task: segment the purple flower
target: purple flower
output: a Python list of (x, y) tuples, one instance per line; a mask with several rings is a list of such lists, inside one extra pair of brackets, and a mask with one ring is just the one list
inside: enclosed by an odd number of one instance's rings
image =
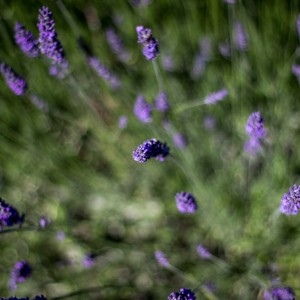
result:
[(90, 67), (94, 69), (99, 76), (108, 82), (113, 89), (117, 89), (119, 88), (121, 84), (119, 78), (115, 75), (110, 72), (110, 70), (101, 63), (100, 60), (95, 57), (91, 56), (89, 56), (87, 60)]
[(106, 30), (106, 37), (109, 45), (113, 52), (118, 56), (121, 61), (127, 62), (130, 58), (130, 54), (124, 50), (123, 44), (121, 39), (113, 28), (110, 28)]
[(136, 99), (134, 106), (134, 113), (135, 115), (141, 122), (146, 123), (150, 123), (152, 120), (152, 107), (145, 99), (142, 95), (139, 95)]
[(63, 241), (65, 238), (65, 233), (62, 231), (57, 231), (56, 235), (56, 239), (60, 241)]
[(29, 57), (35, 57), (39, 56), (38, 40), (34, 37), (32, 33), (25, 28), (21, 23), (17, 22), (15, 24), (15, 41), (16, 43), (25, 54)]
[(158, 56), (159, 52), (158, 42), (152, 35), (151, 29), (147, 28), (145, 28), (142, 26), (137, 26), (136, 29), (138, 39), (138, 43), (144, 44), (143, 45), (143, 53), (147, 60), (153, 60)]
[(183, 134), (179, 133), (175, 133), (173, 136), (173, 142), (175, 147), (179, 149), (183, 149), (185, 148), (187, 143), (186, 144), (186, 140)]
[(131, 0), (131, 3), (136, 6), (143, 7), (149, 5), (151, 2), (151, 0)]
[(37, 296), (32, 300), (47, 300), (47, 298), (42, 295), (38, 296)]
[(210, 131), (214, 129), (216, 125), (216, 121), (214, 117), (212, 116), (206, 116), (204, 120), (204, 127), (208, 130)]
[(196, 297), (194, 293), (189, 289), (185, 288), (181, 288), (179, 292), (173, 292), (168, 296), (168, 300), (196, 300)]
[(263, 295), (264, 300), (295, 300), (295, 294), (291, 287), (277, 287), (275, 288), (273, 288), (268, 291), (265, 291)]
[(280, 210), (283, 214), (290, 215), (296, 215), (298, 212), (300, 208), (300, 184), (298, 187), (295, 183), (294, 186), (289, 189), (289, 192), (285, 193), (282, 198), (281, 201)]
[(212, 255), (208, 250), (208, 249), (201, 244), (197, 246), (197, 251), (200, 257), (204, 259), (209, 259), (213, 256)]
[(206, 104), (214, 104), (218, 102), (223, 100), (228, 94), (228, 90), (226, 89), (222, 89), (218, 91), (210, 94), (205, 97), (204, 102)]
[(169, 154), (169, 149), (165, 143), (161, 143), (161, 142), (153, 138), (151, 139), (146, 141), (140, 145), (133, 151), (132, 155), (134, 160), (140, 163), (144, 163), (149, 159), (153, 157), (154, 157), (158, 160), (163, 161), (165, 157)]
[(261, 115), (260, 112), (254, 112), (252, 113), (251, 113), (247, 121), (245, 129), (246, 129), (246, 133), (252, 138), (260, 139), (265, 138), (266, 134), (266, 132), (264, 126), (264, 120)]
[(7, 84), (12, 91), (18, 96), (22, 96), (26, 93), (28, 86), (27, 88), (27, 84), (23, 77), (22, 77), (15, 73), (13, 69), (8, 65), (4, 63), (1, 63), (0, 66), (0, 71), (1, 73), (4, 77)]
[(260, 139), (259, 139), (255, 137), (250, 137), (250, 139), (245, 142), (244, 146), (244, 150), (245, 152), (251, 154), (249, 155), (255, 156), (260, 152), (261, 148), (262, 148)]
[(39, 228), (44, 229), (50, 225), (50, 220), (47, 218), (43, 216), (41, 216), (39, 220)]
[(20, 216), (20, 215), (16, 209), (12, 206), (6, 203), (5, 202), (4, 200), (0, 198), (0, 229), (1, 229), (6, 226), (10, 227), (11, 226), (18, 224), (22, 224), (22, 223), (24, 220), (24, 216)]
[(228, 4), (235, 4), (235, 0), (222, 0)]
[(48, 104), (43, 100), (36, 95), (32, 94), (30, 94), (30, 100), (32, 103), (34, 105), (39, 109), (47, 113), (49, 110)]
[(87, 269), (90, 268), (95, 265), (96, 261), (96, 255), (92, 253), (88, 253), (90, 254), (85, 255), (82, 261), (82, 263), (83, 267)]
[(155, 251), (155, 257), (158, 263), (163, 267), (169, 267), (170, 265), (170, 264), (165, 254), (161, 251)]
[(119, 129), (123, 129), (127, 127), (128, 120), (127, 116), (123, 115), (119, 117), (119, 120), (118, 125)]
[(245, 30), (243, 26), (240, 22), (236, 22), (234, 25), (234, 40), (235, 46), (238, 51), (244, 51), (247, 49), (248, 45), (248, 39)]
[(61, 43), (57, 37), (57, 33), (55, 29), (55, 23), (53, 18), (52, 13), (48, 7), (43, 6), (39, 11), (38, 19), (39, 19), (38, 25), (39, 33), (39, 46), (41, 53), (53, 61), (53, 65), (57, 65), (56, 68), (52, 66), (50, 69), (50, 74), (56, 76), (60, 78), (64, 77), (67, 72), (68, 67), (68, 63), (65, 58), (65, 54)]
[(227, 42), (222, 42), (224, 43), (220, 43), (218, 48), (220, 53), (223, 57), (227, 58), (231, 57), (231, 51), (230, 44)]
[(297, 29), (299, 38), (300, 40), (300, 14), (298, 14), (297, 23)]
[(23, 260), (16, 263), (11, 273), (9, 287), (11, 288), (9, 289), (16, 290), (17, 288), (17, 283), (23, 283), (27, 278), (31, 276), (32, 271), (30, 265), (24, 260)]
[(300, 78), (300, 65), (294, 64), (292, 66), (292, 72), (296, 77)]
[(171, 55), (166, 54), (162, 56), (162, 65), (165, 70), (170, 72), (174, 70), (174, 63), (172, 58)]
[(181, 193), (177, 193), (175, 198), (177, 207), (180, 213), (187, 214), (192, 214), (196, 212), (198, 207), (195, 199), (193, 195), (188, 192), (179, 192)]
[(166, 113), (167, 112), (170, 110), (170, 105), (168, 101), (167, 94), (164, 92), (160, 92), (156, 99), (155, 98), (154, 105), (157, 111)]

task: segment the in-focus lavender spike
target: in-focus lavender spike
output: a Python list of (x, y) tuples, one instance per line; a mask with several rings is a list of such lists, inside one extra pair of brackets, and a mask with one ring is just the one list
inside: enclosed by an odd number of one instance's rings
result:
[(187, 192), (179, 192), (181, 193), (177, 193), (175, 197), (177, 207), (179, 212), (183, 214), (192, 214), (196, 212), (198, 208), (196, 201), (194, 197), (191, 193)]
[(158, 42), (152, 35), (152, 30), (141, 25), (136, 27), (136, 30), (138, 39), (138, 43), (139, 43), (143, 44), (143, 53), (147, 60), (153, 60), (158, 56), (159, 52)]
[(285, 193), (282, 198), (281, 201), (280, 210), (283, 214), (288, 215), (294, 215), (298, 214), (300, 207), (300, 184), (298, 187), (295, 183), (289, 190), (289, 192)]
[(168, 296), (168, 300), (196, 300), (196, 297), (194, 293), (189, 289), (185, 288), (181, 288), (179, 292), (173, 292)]

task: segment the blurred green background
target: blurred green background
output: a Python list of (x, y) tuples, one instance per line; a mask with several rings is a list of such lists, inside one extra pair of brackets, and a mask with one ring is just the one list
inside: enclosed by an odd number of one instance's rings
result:
[[(23, 230), (0, 233), (0, 296), (34, 296), (42, 293), (51, 299), (85, 289), (82, 294), (72, 295), (72, 299), (166, 299), (170, 293), (184, 287), (197, 290), (197, 299), (255, 299), (279, 277), (282, 285), (292, 287), (300, 296), (300, 223), (299, 216), (286, 217), (278, 212), (281, 198), (293, 183), (299, 184), (300, 160), (297, 150), (300, 144), (299, 83), (291, 71), (292, 65), (300, 62), (299, 37), (296, 24), (300, 3), (296, 0), (237, 1), (233, 6), (219, 0), (152, 0), (149, 4), (126, 0), (75, 0), (66, 1), (0, 0), (0, 60), (8, 64), (28, 81), (29, 91), (25, 97), (14, 96), (1, 76), (0, 83), (0, 161), (1, 197), (27, 215)], [(19, 20), (38, 38), (37, 22), (38, 11), (44, 4), (52, 11), (58, 35), (70, 64), (70, 74), (61, 80), (48, 75), (49, 60), (42, 58), (28, 59), (14, 43), (14, 23)], [(133, 115), (133, 104), (140, 93), (152, 104), (159, 91), (159, 84), (167, 94), (172, 108), (169, 119), (174, 131), (183, 133), (188, 141), (186, 149), (177, 149), (172, 143), (172, 133), (163, 127), (163, 114), (154, 111), (152, 123), (143, 124)], [(246, 140), (245, 124), (252, 111), (260, 111), (265, 120), (267, 135), (262, 151), (255, 158), (245, 154), (243, 147)], [(142, 165), (132, 160), (132, 152), (140, 143), (153, 137), (168, 143), (171, 154), (164, 163), (154, 160)], [(157, 82), (152, 62), (146, 61), (137, 42), (135, 28), (138, 24), (149, 27), (159, 41), (160, 55), (156, 60), (162, 78)], [(82, 37), (102, 63), (120, 77), (122, 87), (115, 91), (89, 67), (77, 42)], [(16, 261), (26, 259), (33, 267), (33, 275), (14, 292), (7, 290), (10, 271)], [(175, 193), (188, 190), (196, 197), (199, 209), (195, 215), (180, 215), (176, 207)], [(132, 58), (122, 63), (109, 47), (105, 33), (109, 27), (114, 27)], [(204, 72), (198, 76), (191, 76), (201, 40), (212, 42)], [(183, 110), (184, 106), (204, 99), (206, 95), (223, 88), (228, 88), (229, 96), (217, 105), (202, 105)], [(248, 39), (247, 51), (234, 50), (233, 27), (236, 21), (243, 23)], [(167, 269), (160, 266), (153, 255), (156, 250), (162, 250), (174, 267)], [(203, 261), (196, 252), (197, 244), (204, 244), (217, 259)], [(28, 226), (37, 225), (41, 215), (51, 219), (51, 225), (43, 230), (25, 230)], [(82, 259), (88, 252), (97, 254), (95, 265), (88, 269), (83, 268)], [(232, 48), (231, 57), (222, 57), (217, 46), (227, 40)], [(39, 109), (29, 100), (33, 94), (50, 107), (48, 112)], [(217, 122), (213, 131), (205, 128), (204, 121), (209, 115)], [(120, 115), (128, 116), (128, 126), (122, 130), (117, 127)], [(172, 70), (163, 68), (166, 55), (173, 60)], [(212, 281), (216, 290), (212, 294), (202, 287)], [(63, 240), (57, 239), (57, 232), (66, 234)]]

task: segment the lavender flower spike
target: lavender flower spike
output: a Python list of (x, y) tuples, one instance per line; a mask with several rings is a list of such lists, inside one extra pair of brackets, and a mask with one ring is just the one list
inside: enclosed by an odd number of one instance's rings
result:
[(169, 149), (165, 143), (161, 143), (161, 142), (153, 138), (151, 139), (146, 141), (140, 145), (133, 151), (132, 155), (134, 160), (140, 163), (144, 163), (151, 158), (154, 157), (158, 160), (163, 161), (165, 157), (169, 154)]
[(248, 45), (248, 39), (245, 30), (243, 26), (240, 22), (236, 22), (234, 25), (234, 40), (235, 46), (238, 51), (244, 51), (247, 49)]
[(0, 71), (1, 73), (4, 77), (6, 82), (9, 87), (17, 96), (21, 96), (25, 95), (26, 92), (28, 87), (26, 82), (23, 77), (22, 77), (15, 73), (13, 69), (8, 65), (4, 63), (3, 63), (1, 64), (0, 65)]
[(38, 294), (33, 300), (47, 300), (47, 298), (42, 295), (39, 296)]
[(256, 156), (258, 154), (262, 147), (260, 140), (260, 139), (254, 137), (250, 137), (250, 139), (249, 140), (245, 142), (244, 146), (244, 150), (245, 152), (251, 154), (249, 155)]
[(181, 193), (177, 193), (175, 198), (177, 207), (180, 213), (185, 214), (192, 214), (196, 212), (198, 208), (197, 205), (196, 201), (193, 195), (187, 192), (179, 192)]
[(294, 215), (298, 214), (300, 207), (300, 184), (298, 187), (295, 183), (294, 186), (289, 189), (289, 192), (285, 193), (282, 198), (281, 201), (280, 210), (283, 214), (290, 215)]
[(136, 100), (134, 106), (134, 113), (135, 115), (141, 122), (146, 123), (150, 123), (152, 120), (152, 109), (151, 105), (147, 102), (146, 102), (145, 98), (141, 95), (139, 95)]
[(159, 52), (158, 42), (152, 35), (151, 29), (145, 28), (142, 26), (137, 26), (136, 29), (138, 39), (138, 43), (144, 44), (143, 45), (143, 53), (147, 60), (153, 60), (158, 56)]
[(170, 264), (165, 254), (161, 251), (155, 251), (155, 257), (158, 263), (163, 267), (169, 267), (170, 265)]
[(35, 57), (39, 56), (38, 40), (34, 37), (32, 33), (25, 28), (21, 23), (17, 22), (15, 24), (15, 41), (16, 43), (25, 54), (29, 57)]
[(11, 273), (10, 281), (9, 285), (10, 289), (15, 290), (17, 289), (17, 283), (23, 283), (27, 278), (31, 276), (31, 268), (28, 263), (24, 260), (23, 260), (16, 263)]
[(297, 27), (299, 39), (300, 41), (300, 14), (298, 14), (297, 23)]
[(184, 135), (180, 133), (175, 133), (172, 137), (174, 146), (179, 149), (183, 149), (185, 148), (187, 144), (186, 139)]
[(264, 120), (261, 115), (260, 112), (255, 112), (251, 113), (247, 121), (245, 129), (246, 129), (246, 133), (251, 137), (253, 138), (260, 139), (265, 138), (266, 134), (266, 132), (264, 126)]
[(208, 249), (201, 244), (197, 246), (197, 251), (200, 257), (204, 259), (209, 259), (213, 256), (212, 255), (208, 250)]
[(168, 300), (196, 300), (196, 297), (194, 293), (189, 289), (185, 288), (181, 288), (179, 292), (173, 292), (168, 296)]
[(205, 97), (204, 102), (206, 104), (216, 104), (218, 102), (223, 100), (228, 94), (228, 90), (226, 89), (222, 89), (216, 92), (212, 93)]
[(263, 297), (264, 300), (295, 300), (295, 294), (291, 287), (277, 287), (264, 292)]
[(137, 26), (136, 29), (138, 40), (137, 42), (143, 44), (147, 42), (149, 40), (152, 35), (152, 33), (151, 29), (147, 28), (144, 28), (144, 26)]
[(160, 92), (156, 99), (155, 98), (154, 105), (157, 111), (166, 113), (167, 112), (170, 110), (170, 103), (169, 105), (167, 94), (164, 92)]
[(20, 215), (16, 209), (12, 206), (6, 203), (5, 202), (4, 200), (0, 198), (0, 229), (1, 229), (6, 226), (10, 227), (16, 224), (22, 224), (22, 223), (24, 220), (24, 216), (20, 216)]

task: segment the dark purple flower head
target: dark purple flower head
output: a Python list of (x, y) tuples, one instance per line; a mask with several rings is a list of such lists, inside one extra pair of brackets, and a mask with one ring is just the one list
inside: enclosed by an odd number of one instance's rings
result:
[(246, 133), (252, 138), (260, 139), (265, 138), (266, 134), (266, 132), (264, 126), (264, 120), (261, 115), (260, 112), (254, 112), (252, 113), (251, 113), (247, 121), (245, 129), (246, 129)]
[(268, 291), (265, 291), (263, 295), (264, 300), (295, 300), (295, 294), (291, 287), (277, 287), (275, 288), (273, 288)]
[(87, 269), (92, 267), (94, 266), (96, 262), (96, 257), (97, 257), (94, 253), (90, 253), (86, 255), (85, 255), (82, 261), (82, 266)]
[(197, 251), (200, 257), (204, 259), (209, 259), (213, 256), (212, 255), (208, 250), (208, 249), (201, 244), (200, 243), (197, 247)]
[(185, 288), (181, 288), (179, 292), (173, 292), (168, 296), (168, 300), (196, 300), (196, 297), (194, 293), (189, 289)]
[(218, 91), (210, 94), (205, 97), (204, 102), (206, 104), (214, 104), (218, 102), (223, 100), (228, 94), (228, 90), (226, 89), (222, 89)]
[(12, 206), (6, 203), (5, 202), (4, 200), (0, 198), (0, 229), (5, 226), (12, 226), (17, 224), (21, 224), (24, 220), (24, 216), (20, 216), (20, 215), (16, 209)]
[(165, 254), (161, 251), (155, 251), (155, 257), (158, 263), (163, 267), (169, 267), (170, 265), (170, 264)]
[(175, 147), (179, 149), (184, 149), (186, 147), (187, 143), (185, 138), (183, 134), (179, 133), (175, 133), (172, 138), (173, 138), (173, 142)]
[(259, 139), (255, 137), (250, 137), (250, 139), (245, 142), (244, 146), (244, 150), (245, 152), (251, 154), (249, 155), (255, 156), (259, 153), (262, 147), (260, 139)]
[(152, 120), (152, 107), (145, 99), (142, 95), (139, 95), (136, 99), (134, 106), (134, 113), (135, 115), (141, 122), (146, 123), (150, 123)]
[(300, 184), (298, 187), (295, 183), (294, 186), (289, 189), (289, 192), (288, 192), (284, 194), (281, 200), (280, 210), (283, 214), (290, 215), (297, 215), (300, 208)]
[(17, 288), (17, 283), (23, 283), (26, 279), (30, 277), (32, 272), (30, 265), (24, 260), (23, 260), (16, 263), (11, 273), (9, 287), (11, 288), (9, 289), (16, 290)]
[(179, 192), (181, 193), (177, 193), (175, 198), (177, 206), (177, 207), (180, 213), (187, 214), (192, 214), (196, 212), (198, 207), (195, 199), (193, 195), (188, 192)]
[(157, 111), (163, 112), (165, 113), (169, 111), (170, 109), (170, 103), (169, 105), (167, 94), (164, 92), (160, 92), (156, 99), (155, 98), (154, 105)]
[(8, 65), (4, 63), (1, 63), (0, 66), (0, 71), (1, 73), (4, 77), (7, 84), (12, 91), (18, 96), (23, 96), (26, 92), (28, 87), (26, 81), (22, 77), (15, 73), (13, 69)]
[(25, 54), (29, 57), (35, 57), (39, 56), (38, 40), (34, 37), (32, 33), (25, 28), (21, 23), (17, 22), (15, 24), (15, 41), (16, 43)]
[(42, 295), (38, 296), (36, 296), (36, 297), (32, 299), (34, 300), (47, 300), (47, 298)]
[(151, 139), (146, 141), (140, 145), (133, 151), (132, 155), (134, 160), (140, 163), (144, 163), (151, 158), (154, 157), (158, 160), (163, 161), (165, 158), (169, 153), (169, 149), (165, 143), (161, 143), (161, 142), (153, 138)]
[(238, 51), (245, 51), (248, 47), (248, 39), (244, 28), (241, 22), (236, 22), (234, 25), (234, 40), (235, 46)]
[(136, 29), (138, 40), (137, 42), (143, 44), (147, 42), (149, 40), (152, 35), (152, 33), (151, 29), (147, 28), (144, 28), (144, 26), (137, 26)]
[(114, 74), (105, 66), (100, 62), (100, 60), (95, 57), (91, 56), (90, 55), (87, 59), (88, 63), (91, 68), (95, 70), (98, 75), (109, 83), (112, 89), (116, 89), (120, 88), (121, 84), (119, 78)]

